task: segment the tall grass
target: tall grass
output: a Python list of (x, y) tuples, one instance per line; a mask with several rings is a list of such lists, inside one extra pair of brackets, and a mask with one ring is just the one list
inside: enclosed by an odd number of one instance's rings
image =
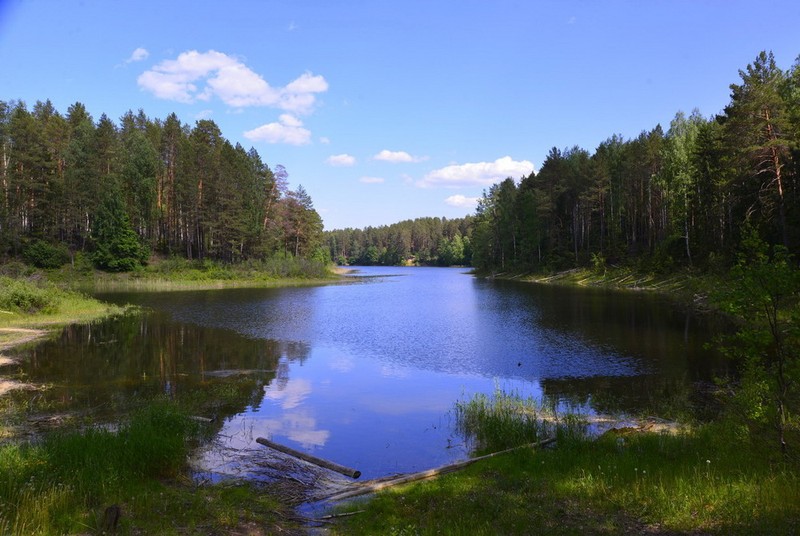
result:
[(558, 434), (575, 433), (583, 429), (581, 416), (573, 414), (560, 415), (552, 406), (544, 404), (531, 397), (523, 397), (517, 393), (507, 393), (497, 388), (491, 396), (481, 393), (474, 396), (470, 400), (456, 402), (455, 407), (456, 427), (460, 433), (473, 442), (476, 454), (494, 452), (538, 441), (548, 437), (554, 437)]
[(97, 521), (92, 513), (129, 496), (143, 481), (175, 476), (183, 469), (188, 451), (187, 438), (191, 437), (197, 425), (170, 403), (164, 402), (151, 405), (135, 414), (115, 431), (97, 428), (76, 432), (57, 432), (34, 444), (6, 445), (0, 447), (0, 532), (12, 534), (55, 534), (82, 532), (95, 529)]
[[(576, 419), (560, 418), (556, 424), (535, 400), (497, 393), (492, 397), (480, 396), (456, 406), (460, 425), (488, 450), (525, 443), (553, 433), (547, 426), (554, 426), (558, 440), (555, 447), (538, 451), (523, 449), (473, 465), (465, 471), (377, 496), (365, 506), (359, 503), (355, 508), (366, 511), (345, 521), (334, 532), (341, 534), (582, 534), (586, 533), (627, 534), (662, 532), (729, 534), (800, 534), (800, 468), (797, 461), (782, 457), (779, 451), (749, 437), (747, 430), (734, 422), (720, 421), (699, 426), (687, 432), (673, 435), (656, 433), (608, 433), (596, 439), (581, 433)], [(549, 421), (544, 430), (537, 420)]]
[(264, 260), (251, 260), (236, 264), (228, 264), (207, 260), (199, 260), (191, 261), (174, 257), (160, 261), (149, 266), (144, 270), (135, 274), (138, 278), (147, 278), (155, 276), (173, 280), (198, 281), (247, 279), (260, 280), (294, 278), (298, 279), (321, 278), (330, 276), (326, 266), (322, 263), (300, 257), (278, 255)]
[(160, 260), (149, 265), (144, 269), (124, 274), (95, 274), (91, 281), (80, 283), (97, 289), (117, 289), (121, 288), (148, 291), (160, 291), (238, 287), (265, 287), (308, 284), (332, 278), (332, 274), (326, 265), (316, 261), (290, 256), (277, 256), (266, 260), (252, 260), (234, 264), (228, 264), (207, 260), (197, 260), (191, 261), (180, 258), (171, 258)]

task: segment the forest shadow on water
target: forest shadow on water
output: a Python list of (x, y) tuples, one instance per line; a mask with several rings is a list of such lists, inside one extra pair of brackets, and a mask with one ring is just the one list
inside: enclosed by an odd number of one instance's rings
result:
[(240, 289), (162, 293), (122, 293), (101, 296), (107, 300), (144, 306), (146, 312), (125, 315), (89, 325), (68, 326), (58, 337), (25, 350), (18, 374), (29, 382), (48, 386), (36, 393), (39, 405), (107, 421), (152, 398), (165, 396), (188, 401), (201, 417), (212, 419), (213, 440), (198, 452), (194, 463), (199, 476), (213, 480), (230, 477), (271, 478), (267, 451), (255, 438), (264, 437), (362, 471), (365, 479), (422, 470), (469, 457), (471, 446), (454, 425), (453, 405), (479, 393), (490, 394), (499, 389), (542, 400), (561, 411), (612, 414), (687, 414), (703, 407), (697, 386), (724, 371), (724, 361), (703, 346), (712, 339), (707, 319), (679, 311), (656, 297), (476, 279), (456, 269), (364, 268), (362, 284), (286, 289)]

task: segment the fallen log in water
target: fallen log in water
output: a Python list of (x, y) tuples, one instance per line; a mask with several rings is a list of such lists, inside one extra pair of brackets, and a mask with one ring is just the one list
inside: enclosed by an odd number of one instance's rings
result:
[(338, 501), (386, 489), (392, 487), (445, 474), (459, 470), (476, 462), (523, 448), (533, 448), (542, 447), (555, 442), (557, 438), (549, 438), (538, 442), (519, 446), (463, 461), (416, 473), (401, 475), (395, 478), (369, 481), (358, 484), (352, 489), (338, 492), (323, 499), (329, 501)]
[(258, 443), (313, 464), (339, 473), (352, 478), (356, 479), (360, 477), (361, 473), (360, 471), (337, 464), (305, 453), (271, 441), (259, 436), (256, 440)]

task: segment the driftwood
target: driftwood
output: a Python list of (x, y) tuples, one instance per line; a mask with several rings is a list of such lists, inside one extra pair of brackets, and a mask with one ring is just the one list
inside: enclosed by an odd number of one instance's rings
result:
[(271, 441), (259, 436), (256, 440), (258, 443), (313, 464), (339, 473), (352, 478), (356, 479), (361, 475), (360, 471), (337, 464), (305, 453)]
[(522, 445), (471, 459), (416, 473), (408, 474), (389, 479), (381, 479), (363, 482), (353, 489), (338, 492), (325, 498), (328, 501), (338, 501), (386, 489), (392, 487), (412, 482), (431, 478), (456, 471), (466, 467), (476, 462), (523, 448), (534, 448), (546, 446), (556, 441), (556, 438), (548, 438), (538, 442)]

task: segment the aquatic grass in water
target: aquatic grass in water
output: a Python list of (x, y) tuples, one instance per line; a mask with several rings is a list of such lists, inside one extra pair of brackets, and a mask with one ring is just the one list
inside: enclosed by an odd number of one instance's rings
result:
[(724, 421), (701, 425), (680, 434), (611, 432), (597, 438), (584, 435), (579, 418), (560, 418), (558, 424), (534, 401), (497, 392), (492, 398), (481, 394), (467, 402), (457, 403), (456, 412), (460, 429), (477, 440), (482, 449), (492, 450), (527, 443), (555, 432), (558, 439), (555, 447), (542, 450), (522, 449), (478, 463), (458, 473), (377, 495), (370, 503), (353, 506), (364, 513), (345, 520), (332, 531), (336, 534), (384, 533), (433, 534), (533, 534), (638, 533), (668, 531), (725, 534), (791, 534), (800, 532), (800, 471), (796, 460), (790, 461), (752, 441), (736, 424)]
[(557, 420), (555, 413), (532, 398), (523, 398), (516, 393), (508, 394), (498, 389), (492, 396), (478, 394), (466, 402), (457, 402), (455, 406), (456, 424), (458, 430), (468, 439), (475, 441), (475, 450), (477, 454), (499, 451), (517, 446), (535, 442), (553, 434)]

